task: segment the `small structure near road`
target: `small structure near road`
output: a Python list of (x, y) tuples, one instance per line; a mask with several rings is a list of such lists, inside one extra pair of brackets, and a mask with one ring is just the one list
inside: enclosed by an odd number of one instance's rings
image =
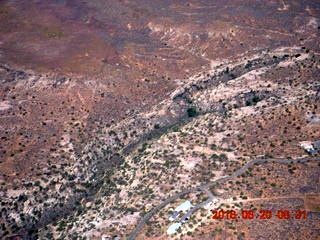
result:
[(312, 155), (315, 155), (320, 154), (320, 140), (314, 142), (306, 141), (300, 142), (300, 146), (307, 152)]
[(176, 233), (179, 228), (181, 227), (181, 223), (175, 223), (171, 225), (167, 230), (167, 234), (170, 234), (168, 235)]
[(204, 207), (206, 209), (208, 209), (214, 206), (216, 206), (217, 203), (219, 203), (219, 199), (215, 197), (213, 197), (211, 201), (207, 203)]

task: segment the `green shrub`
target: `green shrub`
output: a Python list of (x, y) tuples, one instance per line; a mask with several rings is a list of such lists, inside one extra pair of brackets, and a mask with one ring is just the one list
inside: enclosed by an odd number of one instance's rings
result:
[(197, 112), (195, 107), (191, 107), (187, 109), (187, 113), (189, 117), (193, 117), (196, 116)]

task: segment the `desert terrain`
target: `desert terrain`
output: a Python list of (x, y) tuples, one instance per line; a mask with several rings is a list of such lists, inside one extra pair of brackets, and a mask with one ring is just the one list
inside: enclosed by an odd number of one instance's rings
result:
[[(320, 117), (320, 4), (316, 0), (268, 1), (194, 1), (145, 0), (93, 1), (46, 0), (42, 1), (5, 0), (0, 2), (0, 194), (1, 198), (0, 239), (238, 239), (318, 239), (320, 232)], [(306, 219), (212, 219), (212, 209), (241, 211), (266, 209), (275, 214), (280, 210), (306, 211)], [(177, 205), (189, 200), (193, 206), (172, 219)], [(171, 225), (178, 226), (173, 234), (168, 231)]]

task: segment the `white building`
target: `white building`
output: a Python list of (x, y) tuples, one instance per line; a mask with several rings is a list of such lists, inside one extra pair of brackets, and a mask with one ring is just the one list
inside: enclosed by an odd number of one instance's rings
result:
[(304, 142), (300, 142), (300, 146), (308, 152), (311, 153), (315, 151), (314, 146), (313, 148), (312, 142), (306, 141), (302, 141)]
[(208, 209), (212, 207), (210, 206), (215, 206), (218, 202), (219, 204), (219, 199), (215, 197), (213, 197), (212, 201), (211, 201), (203, 207), (206, 209)]
[(170, 234), (168, 235), (176, 233), (177, 230), (181, 227), (181, 223), (175, 223), (171, 225), (167, 230), (167, 234)]
[(188, 201), (186, 201), (182, 203), (178, 206), (175, 208), (176, 213), (177, 212), (181, 212), (179, 211), (185, 212), (189, 210), (189, 209), (193, 207), (190, 201), (186, 200)]

